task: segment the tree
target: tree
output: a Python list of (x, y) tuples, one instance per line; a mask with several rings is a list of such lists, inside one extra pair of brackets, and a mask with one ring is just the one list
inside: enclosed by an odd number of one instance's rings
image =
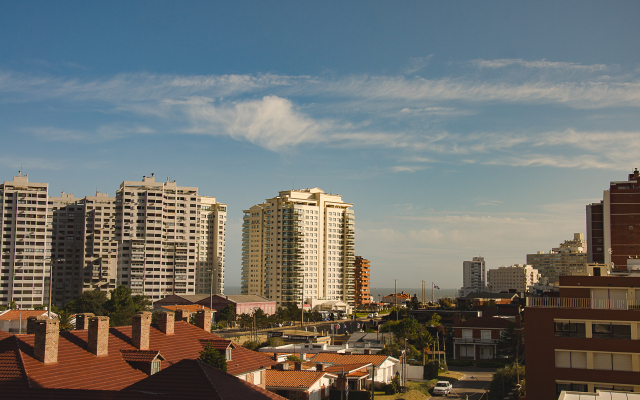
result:
[(65, 331), (72, 330), (76, 327), (71, 323), (71, 318), (72, 314), (69, 310), (65, 309), (61, 310), (59, 310), (57, 314), (57, 318), (59, 321), (59, 331)]
[(200, 356), (199, 359), (206, 364), (211, 366), (224, 372), (227, 372), (227, 361), (225, 356), (219, 351), (214, 349), (209, 343), (206, 348), (200, 352)]
[(521, 331), (517, 330), (515, 324), (511, 324), (502, 331), (500, 338), (497, 344), (497, 355), (501, 357), (507, 357), (512, 360), (514, 360), (518, 357), (522, 357), (524, 354), (524, 345), (522, 344)]
[(516, 368), (516, 364), (511, 364), (497, 370), (493, 377), (490, 387), (489, 400), (500, 400), (506, 397), (506, 396), (515, 386), (518, 382), (518, 375), (521, 381), (525, 379), (525, 367), (521, 365)]
[(398, 323), (390, 326), (390, 330), (394, 333), (399, 340), (408, 339), (413, 340), (419, 332), (421, 328), (420, 324), (416, 320), (412, 318), (405, 318)]
[(453, 308), (453, 303), (451, 299), (447, 297), (443, 297), (438, 300), (438, 305), (443, 309), (449, 309)]
[(258, 341), (245, 341), (242, 345), (243, 347), (248, 349), (249, 350), (255, 351), (262, 346), (260, 344)]
[(414, 295), (411, 299), (410, 305), (411, 309), (416, 310), (419, 308), (419, 301), (417, 297), (417, 294), (414, 294)]
[(288, 361), (297, 362), (304, 362), (298, 357), (293, 355), (290, 355), (286, 357)]
[(105, 304), (105, 310), (110, 319), (110, 326), (121, 326), (130, 325), (132, 322), (132, 317), (139, 311), (145, 311), (148, 309), (149, 301), (147, 297), (138, 295), (132, 297), (130, 289), (124, 285), (121, 285), (110, 292), (111, 297)]
[(92, 313), (97, 316), (102, 316), (106, 315), (105, 303), (107, 302), (107, 293), (100, 291), (86, 291), (75, 297), (65, 308), (66, 308), (74, 313)]
[(218, 320), (219, 322), (224, 321), (228, 323), (226, 324), (230, 324), (236, 320), (235, 308), (230, 304), (229, 304), (219, 313)]

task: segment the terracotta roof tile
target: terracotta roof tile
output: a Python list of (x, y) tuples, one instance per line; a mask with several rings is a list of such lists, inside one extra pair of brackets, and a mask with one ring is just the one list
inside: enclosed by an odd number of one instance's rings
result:
[(265, 383), (266, 387), (281, 388), (308, 388), (324, 376), (328, 375), (334, 378), (338, 376), (324, 372), (299, 370), (294, 370), (284, 371), (271, 369), (266, 371), (266, 376)]
[(369, 363), (346, 364), (335, 365), (323, 368), (323, 370), (327, 372), (336, 373), (342, 373), (343, 369), (345, 373), (350, 373), (354, 371), (357, 371), (364, 368), (365, 369), (373, 364), (369, 362)]
[[(88, 330), (77, 330), (60, 333), (59, 342), (58, 363), (45, 365), (34, 358), (34, 335), (13, 335), (7, 338), (8, 342), (0, 341), (0, 360), (7, 360), (0, 363), (0, 376), (12, 376), (19, 381), (20, 375), (15, 362), (17, 356), (22, 357), (22, 364), (30, 385), (35, 388), (84, 389), (120, 390), (148, 377), (146, 373), (136, 369), (122, 358), (120, 350), (137, 350), (131, 343), (131, 326), (109, 328), (108, 356), (97, 357), (87, 351)], [(161, 364), (163, 369), (184, 359), (198, 359), (203, 348), (199, 339), (225, 340), (183, 321), (177, 321), (174, 326), (174, 335), (166, 335), (153, 326), (150, 330), (149, 346), (159, 351), (167, 362)], [(234, 375), (246, 373), (270, 367), (274, 362), (252, 351), (239, 346), (232, 350), (232, 360), (228, 362), (228, 373)]]
[(158, 358), (163, 361), (164, 359), (158, 350), (135, 350), (120, 350), (122, 355), (122, 359), (128, 362), (142, 362), (151, 363)]
[(342, 365), (364, 363), (370, 363), (379, 367), (389, 356), (385, 355), (381, 355), (351, 354), (351, 355), (332, 353), (320, 353), (311, 359), (313, 362), (327, 364), (338, 365)]
[(203, 349), (204, 348), (205, 348), (209, 345), (215, 349), (218, 350), (226, 350), (230, 345), (233, 349), (237, 347), (231, 340), (219, 339), (200, 339), (199, 341)]
[[(189, 304), (187, 305), (168, 305), (160, 307), (171, 311), (175, 311), (179, 309), (185, 309), (189, 311), (190, 313), (194, 313), (198, 311), (203, 309), (206, 310), (210, 310), (210, 308), (208, 307), (204, 307), (200, 305), (196, 304)], [(213, 311), (217, 311), (214, 308)]]
[(17, 320), (21, 319), (25, 320), (31, 316), (40, 316), (47, 315), (47, 311), (39, 310), (8, 310), (0, 314), (0, 320)]

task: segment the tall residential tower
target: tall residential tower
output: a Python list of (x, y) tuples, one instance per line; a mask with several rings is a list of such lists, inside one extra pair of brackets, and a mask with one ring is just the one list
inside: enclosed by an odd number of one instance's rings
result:
[(466, 297), (469, 293), (480, 292), (484, 292), (486, 289), (486, 278), (485, 261), (483, 257), (473, 257), (472, 261), (463, 261), (463, 286), (460, 291), (460, 297)]
[(276, 301), (278, 305), (292, 303), (299, 304), (308, 299), (343, 300), (351, 305), (355, 305), (354, 254), (354, 215), (351, 204), (343, 202), (341, 196), (326, 193), (319, 188), (283, 191), (275, 197), (244, 211), (242, 242), (242, 294), (257, 294)]

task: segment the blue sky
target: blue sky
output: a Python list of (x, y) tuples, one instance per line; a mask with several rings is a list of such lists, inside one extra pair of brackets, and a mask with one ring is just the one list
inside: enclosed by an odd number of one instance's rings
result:
[(35, 182), (49, 182), (51, 194), (91, 195), (97, 190), (113, 194), (122, 180), (136, 180), (152, 172), (230, 204), (227, 243), (227, 285), (240, 284), (241, 210), (290, 188), (321, 187), (356, 205), (356, 253), (371, 260), (373, 286), (388, 286), (397, 277), (400, 287), (419, 287), (422, 279), (447, 287), (460, 287), (462, 261), (483, 254), (489, 268), (524, 262), (527, 253), (549, 249), (585, 228), (585, 204), (598, 200), (610, 180), (622, 180), (638, 163), (640, 127), (640, 5), (636, 2), (342, 2), (67, 2), (60, 4), (37, 2), (5, 2), (0, 17), (0, 179), (9, 180), (21, 169)]

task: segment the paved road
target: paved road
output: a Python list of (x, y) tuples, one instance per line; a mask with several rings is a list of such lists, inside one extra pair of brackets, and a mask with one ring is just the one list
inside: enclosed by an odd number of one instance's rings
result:
[(490, 369), (470, 367), (451, 367), (450, 370), (463, 373), (466, 375), (461, 379), (453, 384), (453, 391), (447, 398), (460, 399), (466, 399), (467, 395), (469, 400), (479, 400), (489, 386), (492, 379), (492, 376), (495, 371), (494, 369)]

